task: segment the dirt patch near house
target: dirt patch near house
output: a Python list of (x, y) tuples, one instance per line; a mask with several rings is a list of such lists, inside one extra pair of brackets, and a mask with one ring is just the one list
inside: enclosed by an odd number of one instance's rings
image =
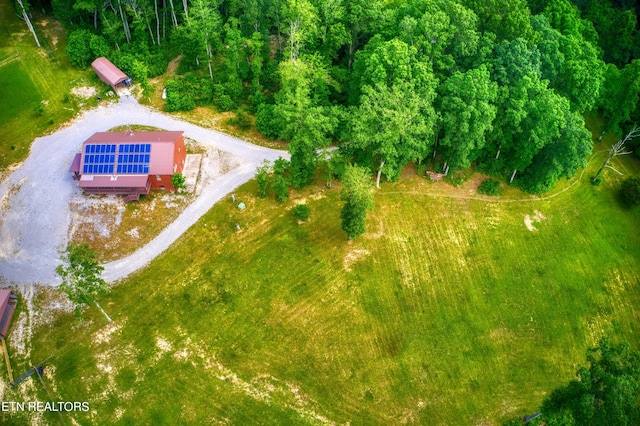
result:
[(95, 87), (87, 86), (79, 86), (71, 89), (71, 93), (72, 95), (86, 99), (93, 97), (97, 95), (97, 90)]

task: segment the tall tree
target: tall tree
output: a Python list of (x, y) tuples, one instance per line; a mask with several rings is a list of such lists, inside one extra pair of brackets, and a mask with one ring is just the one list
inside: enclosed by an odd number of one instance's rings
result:
[(345, 232), (349, 240), (351, 240), (361, 235), (365, 232), (365, 221), (367, 213), (373, 209), (373, 199), (371, 178), (366, 168), (350, 165), (348, 165), (342, 177), (342, 182), (341, 199), (346, 202), (341, 212), (342, 228)]
[(330, 83), (328, 72), (318, 60), (313, 58), (300, 58), (295, 61), (287, 61), (280, 64), (281, 83), (281, 89), (276, 98), (276, 110), (282, 119), (283, 125), (280, 137), (290, 140), (288, 147), (291, 157), (291, 174), (294, 187), (299, 188), (311, 183), (317, 164), (316, 151), (329, 145), (330, 141), (329, 137), (337, 124), (328, 107), (321, 105), (321, 101), (316, 95), (324, 90), (324, 86)]
[(345, 3), (346, 9), (346, 24), (349, 31), (349, 37), (347, 53), (347, 67), (351, 69), (357, 51), (368, 42), (369, 37), (374, 33), (382, 14), (383, 7), (381, 0), (350, 0)]
[(419, 90), (410, 82), (399, 82), (390, 87), (380, 84), (374, 87), (368, 86), (364, 87), (360, 106), (353, 115), (353, 145), (358, 148), (369, 150), (378, 158), (379, 163), (376, 185), (379, 189), (381, 173), (389, 180), (395, 180), (406, 163), (412, 160), (421, 160), (427, 156), (433, 143), (436, 114), (432, 104), (435, 92), (430, 87)]
[(636, 13), (632, 8), (616, 7), (608, 0), (601, 0), (599, 1), (591, 1), (584, 14), (585, 19), (589, 20), (593, 25), (599, 36), (599, 44), (604, 54), (604, 60), (608, 63), (612, 63), (619, 67), (625, 66), (633, 56), (636, 46), (638, 33), (637, 29), (638, 22)]
[[(187, 18), (187, 26), (188, 34), (198, 42), (200, 50), (206, 54), (209, 73), (212, 80), (213, 78), (211, 63), (214, 53), (221, 44), (221, 36), (220, 32), (221, 24), (221, 18), (217, 9), (217, 2), (205, 0), (192, 0), (191, 7), (191, 16)], [(200, 62), (197, 56), (195, 61)]]
[(519, 82), (525, 75), (532, 74), (540, 75), (540, 53), (535, 46), (529, 46), (525, 40), (521, 38), (517, 38), (514, 40), (504, 40), (495, 46), (495, 57), (493, 63), (493, 78), (502, 86), (513, 85)]
[(338, 57), (338, 50), (349, 43), (349, 33), (345, 25), (346, 15), (346, 9), (343, 0), (311, 0), (317, 10), (318, 20), (318, 39), (317, 37), (318, 44), (317, 48), (323, 57), (333, 60)]
[(533, 37), (533, 31), (530, 24), (530, 14), (526, 0), (462, 0), (461, 3), (477, 13), (482, 31), (495, 33), (499, 40), (509, 40), (520, 37), (530, 41)]
[(560, 132), (565, 123), (563, 119), (565, 111), (570, 109), (568, 101), (548, 88), (548, 82), (540, 79), (535, 73), (524, 76), (516, 85), (499, 88), (498, 111), (493, 131), (491, 135), (492, 144), (487, 145), (496, 152), (495, 161), (503, 164), (503, 168), (511, 170), (510, 181), (513, 181), (518, 171), (522, 171), (528, 167), (536, 154), (546, 145), (560, 136)]
[(604, 74), (604, 81), (599, 103), (600, 109), (606, 121), (607, 127), (617, 133), (621, 133), (621, 127), (627, 122), (629, 122), (638, 110), (638, 98), (640, 95), (640, 59), (635, 59), (620, 71), (614, 64), (609, 64)]
[(551, 190), (558, 180), (563, 177), (569, 178), (573, 176), (579, 167), (586, 167), (587, 161), (592, 152), (592, 145), (591, 132), (584, 127), (584, 119), (576, 112), (565, 110), (563, 119), (564, 123), (561, 127), (559, 137), (548, 143), (533, 159), (530, 165), (526, 168), (518, 181), (518, 185), (527, 191), (533, 193), (541, 193)]
[(468, 168), (485, 145), (485, 135), (492, 130), (492, 124), (496, 114), (495, 102), (497, 94), (497, 84), (490, 79), (489, 72), (485, 66), (462, 73), (456, 72), (441, 85), (439, 103), (440, 120), (443, 136), (438, 141), (440, 153), (446, 160), (450, 168)]
[(356, 55), (356, 61), (354, 65), (351, 96), (350, 102), (357, 105), (362, 89), (365, 85), (372, 87), (380, 85), (391, 87), (396, 83), (409, 82), (418, 90), (432, 91), (435, 86), (435, 80), (430, 62), (418, 53), (416, 48), (397, 38), (385, 42), (381, 35), (376, 35), (367, 44), (363, 50)]
[(415, 19), (410, 16), (405, 16), (399, 25), (402, 32), (402, 23), (411, 24), (404, 29), (405, 37), (410, 35), (411, 43), (408, 38), (403, 41), (415, 46), (418, 51), (428, 57), (433, 64), (435, 74), (447, 72), (459, 62), (477, 52), (480, 36), (477, 30), (478, 18), (474, 12), (455, 2), (443, 1), (436, 2), (424, 2), (424, 7), (420, 7), (422, 15)]
[(294, 61), (296, 60), (305, 46), (312, 46), (317, 38), (318, 26), (318, 18), (317, 11), (313, 4), (306, 0), (287, 0), (283, 11), (287, 24), (285, 31), (288, 35), (288, 48), (289, 60)]
[(69, 300), (74, 304), (76, 315), (81, 316), (84, 309), (90, 305), (95, 304), (109, 322), (112, 320), (101, 307), (98, 303), (97, 298), (106, 293), (108, 289), (106, 283), (100, 276), (104, 268), (96, 261), (96, 254), (87, 244), (81, 244), (71, 243), (63, 254), (62, 259), (63, 263), (56, 268), (56, 273), (61, 277), (63, 281), (59, 289), (68, 296)]

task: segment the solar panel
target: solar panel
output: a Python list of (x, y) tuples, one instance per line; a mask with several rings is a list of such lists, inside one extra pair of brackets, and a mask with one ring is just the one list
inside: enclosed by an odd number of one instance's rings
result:
[(118, 149), (116, 149), (116, 144), (87, 144), (85, 147), (84, 163), (82, 169), (84, 174), (113, 174), (115, 169), (115, 173), (140, 174), (148, 174), (150, 159), (150, 154), (146, 154), (151, 152), (151, 144), (120, 144)]
[(150, 159), (150, 154), (142, 154), (150, 152), (151, 144), (120, 144), (118, 152), (118, 163), (116, 169), (117, 173), (138, 174), (148, 174)]

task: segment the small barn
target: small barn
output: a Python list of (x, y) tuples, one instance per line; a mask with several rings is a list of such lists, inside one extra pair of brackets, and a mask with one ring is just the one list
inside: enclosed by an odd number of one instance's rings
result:
[(94, 71), (102, 81), (111, 86), (116, 92), (116, 87), (120, 85), (130, 86), (132, 80), (111, 62), (106, 57), (101, 57), (94, 60), (91, 65)]
[(9, 327), (18, 301), (18, 296), (9, 290), (0, 290), (0, 338), (5, 338), (8, 332)]
[(186, 151), (182, 131), (144, 131), (138, 132), (126, 131), (124, 132), (97, 132), (83, 143), (81, 153), (76, 154), (69, 171), (85, 194), (110, 194), (127, 195), (126, 201), (133, 201), (139, 199), (140, 195), (149, 193), (151, 189), (168, 190), (175, 190), (171, 181), (173, 174), (182, 172), (186, 158)]

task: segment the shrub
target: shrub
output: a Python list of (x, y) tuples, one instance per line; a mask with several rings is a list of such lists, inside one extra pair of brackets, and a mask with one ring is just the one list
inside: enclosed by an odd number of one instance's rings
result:
[(263, 104), (258, 107), (255, 123), (256, 129), (266, 137), (270, 139), (274, 139), (278, 137), (282, 128), (282, 124), (276, 114), (276, 109), (275, 105)]
[(165, 110), (169, 112), (180, 111), (188, 111), (194, 109), (196, 105), (192, 93), (185, 89), (181, 79), (174, 79), (168, 81), (166, 85), (167, 96), (165, 106)]
[(603, 177), (599, 176), (598, 177), (590, 179), (591, 184), (595, 186), (599, 186), (602, 182), (602, 178)]
[(168, 62), (169, 62), (165, 56), (161, 54), (157, 54), (153, 55), (149, 55), (146, 59), (146, 63), (148, 68), (148, 77), (153, 78), (163, 74), (166, 70), (168, 66)]
[(237, 103), (233, 101), (231, 97), (225, 92), (225, 86), (216, 83), (213, 87), (213, 103), (219, 111), (229, 111), (234, 109), (237, 107)]
[(416, 166), (417, 175), (420, 176), (425, 176), (425, 173), (427, 169), (427, 164), (425, 163), (418, 163)]
[(92, 37), (92, 33), (83, 29), (71, 31), (68, 37), (66, 52), (69, 57), (71, 64), (81, 69), (86, 68), (92, 58), (91, 43)]
[(292, 210), (294, 216), (297, 220), (302, 221), (307, 221), (309, 217), (310, 213), (310, 208), (305, 204), (297, 204)]
[(258, 186), (258, 195), (260, 198), (264, 198), (268, 195), (269, 175), (272, 169), (270, 164), (268, 160), (263, 160), (260, 166), (256, 169), (256, 178)]
[(235, 117), (228, 119), (228, 123), (244, 131), (251, 129), (251, 121), (250, 117), (246, 112), (242, 110), (237, 110)]
[(274, 174), (283, 176), (288, 174), (290, 167), (290, 162), (282, 157), (278, 157), (280, 158), (276, 159), (273, 165), (273, 170)]
[(287, 179), (281, 175), (277, 174), (273, 176), (273, 180), (272, 187), (274, 191), (276, 200), (281, 203), (287, 200), (289, 191)]
[(45, 110), (44, 105), (40, 102), (36, 102), (32, 104), (32, 108), (31, 108), (34, 114), (40, 116), (44, 115)]
[(489, 178), (481, 183), (478, 188), (478, 193), (493, 196), (499, 195), (500, 191), (499, 192), (500, 181)]
[(619, 193), (620, 198), (623, 203), (628, 206), (633, 206), (640, 205), (640, 176), (627, 178), (623, 181), (620, 188)]
[(92, 53), (93, 58), (106, 57), (109, 53), (111, 49), (107, 41), (103, 37), (99, 35), (93, 34), (90, 39), (89, 45)]
[(177, 174), (173, 174), (171, 178), (171, 182), (175, 189), (179, 191), (184, 190), (186, 190), (185, 178), (183, 174), (181, 173), (175, 173)]
[(454, 174), (450, 174), (444, 177), (444, 180), (456, 187), (458, 187), (463, 184), (465, 179), (464, 178), (461, 174), (455, 173)]

